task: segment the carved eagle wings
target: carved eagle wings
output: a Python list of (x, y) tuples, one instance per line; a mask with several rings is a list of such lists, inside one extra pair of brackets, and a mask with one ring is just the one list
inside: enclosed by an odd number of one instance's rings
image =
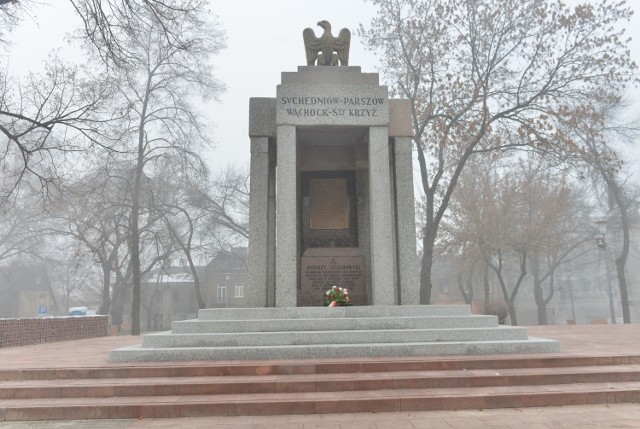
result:
[(332, 35), (330, 22), (323, 20), (316, 24), (325, 30), (320, 38), (316, 37), (314, 31), (310, 28), (303, 29), (303, 36), (306, 53), (307, 65), (316, 65), (316, 60), (318, 65), (338, 65), (338, 63), (343, 66), (348, 65), (349, 50), (350, 46), (351, 33), (347, 28), (343, 28), (340, 32), (337, 38)]

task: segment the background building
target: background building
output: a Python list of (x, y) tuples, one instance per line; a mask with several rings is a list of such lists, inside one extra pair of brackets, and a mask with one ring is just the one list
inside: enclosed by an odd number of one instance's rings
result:
[[(198, 306), (194, 278), (188, 265), (164, 267), (154, 270), (143, 280), (141, 295), (141, 326), (143, 330), (154, 331), (171, 329), (171, 322), (178, 320), (184, 320), (197, 318)], [(246, 298), (247, 272), (247, 248), (234, 248), (229, 252), (220, 252), (205, 266), (197, 266), (196, 270), (204, 302), (206, 308), (245, 307), (247, 302)]]
[(31, 317), (61, 315), (55, 298), (45, 265), (26, 265), (14, 263), (6, 267), (0, 267), (0, 318), (27, 318)]

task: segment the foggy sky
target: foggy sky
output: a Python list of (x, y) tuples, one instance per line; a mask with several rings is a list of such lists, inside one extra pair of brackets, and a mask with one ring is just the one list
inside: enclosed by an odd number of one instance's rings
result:
[[(312, 27), (318, 36), (322, 29), (315, 24), (323, 18), (331, 22), (335, 36), (343, 26), (352, 31), (350, 65), (361, 66), (364, 72), (375, 72), (377, 61), (374, 55), (363, 48), (356, 33), (360, 22), (366, 26), (376, 11), (372, 4), (359, 1), (329, 0), (313, 4), (296, 0), (252, 1), (214, 0), (211, 5), (227, 35), (227, 49), (213, 59), (216, 77), (228, 87), (218, 103), (213, 102), (203, 107), (203, 112), (209, 119), (216, 148), (206, 156), (214, 171), (223, 168), (228, 164), (249, 164), (248, 115), (249, 97), (275, 97), (276, 87), (280, 82), (280, 71), (296, 71), (298, 66), (306, 63), (301, 31), (306, 27)], [(12, 71), (23, 76), (30, 70), (39, 71), (43, 60), (52, 50), (59, 49), (60, 55), (82, 62), (81, 51), (65, 40), (65, 34), (81, 25), (68, 1), (58, 0), (39, 8), (33, 18), (26, 18), (19, 28), (10, 35), (14, 45), (3, 56)], [(640, 17), (637, 12), (627, 28), (632, 39), (631, 54), (640, 65)], [(633, 110), (640, 115), (640, 90), (635, 89), (630, 95), (637, 101)], [(640, 177), (640, 146), (631, 152)], [(637, 2), (631, 0), (630, 6), (640, 11)]]

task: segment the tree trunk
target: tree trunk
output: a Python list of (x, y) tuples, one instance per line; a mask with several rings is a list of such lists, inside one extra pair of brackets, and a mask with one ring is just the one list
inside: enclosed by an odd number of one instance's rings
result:
[(508, 305), (508, 309), (511, 323), (514, 327), (518, 325), (514, 302), (510, 299), (505, 280), (502, 275), (502, 265), (501, 261), (498, 267), (491, 265), (491, 267), (495, 272), (499, 282), (503, 295), (504, 302)]
[(103, 272), (103, 284), (102, 291), (101, 304), (99, 309), (98, 314), (103, 315), (108, 315), (111, 306), (110, 289), (111, 271), (111, 267), (109, 261), (103, 261), (101, 264)]
[(515, 303), (510, 300), (506, 303), (508, 303), (509, 313), (511, 321), (511, 325), (514, 326), (518, 326), (517, 313), (516, 315)]
[(186, 252), (186, 256), (193, 276), (195, 292), (199, 310), (200, 309), (205, 309), (205, 304), (202, 295), (199, 278), (197, 272), (196, 267), (194, 263), (190, 252)]
[(421, 305), (427, 305), (431, 303), (432, 287), (432, 278), (431, 278), (433, 263), (433, 250), (434, 242), (426, 236), (423, 239), (423, 252), (420, 279), (420, 288), (419, 293)]
[(488, 303), (490, 299), (490, 290), (489, 275), (488, 269), (489, 269), (488, 265), (485, 264), (485, 268), (483, 277), (484, 283), (484, 303)]
[(126, 286), (125, 279), (116, 270), (116, 281), (114, 287), (113, 297), (112, 304), (110, 309), (111, 319), (113, 325), (118, 326), (118, 332), (123, 322), (124, 303), (127, 291), (126, 290)]
[(630, 314), (630, 309), (628, 295), (628, 290), (625, 272), (625, 267), (629, 252), (630, 242), (628, 211), (628, 205), (624, 199), (621, 188), (613, 177), (606, 181), (614, 200), (620, 212), (621, 224), (623, 236), (623, 241), (620, 255), (615, 260), (620, 292), (621, 303), (623, 314), (623, 323), (631, 323)]
[(542, 285), (540, 278), (540, 269), (539, 252), (536, 250), (533, 255), (532, 262), (533, 288), (534, 286), (534, 296), (537, 308), (537, 313), (538, 325), (547, 325), (548, 323), (546, 307)]
[(131, 260), (133, 289), (131, 319), (132, 317), (132, 335), (140, 335), (140, 312), (141, 298), (140, 294), (141, 288), (140, 238), (139, 225), (140, 205), (142, 177), (144, 169), (145, 147), (145, 136), (146, 114), (150, 97), (150, 90), (152, 75), (150, 75), (147, 80), (145, 96), (140, 117), (138, 132), (138, 142), (136, 164), (134, 172), (134, 182), (132, 192), (132, 204), (129, 233), (130, 252)]
[(139, 236), (139, 190), (141, 180), (136, 173), (133, 195), (132, 209), (130, 227), (129, 231), (130, 251), (132, 271), (133, 288), (131, 317), (132, 325), (131, 335), (140, 335), (140, 303), (141, 278), (140, 259)]
[(537, 313), (538, 325), (547, 325), (548, 323), (546, 304), (543, 295), (542, 287), (541, 283), (534, 280), (534, 295), (537, 307)]
[(623, 323), (627, 324), (631, 323), (630, 314), (630, 309), (628, 295), (628, 290), (625, 273), (625, 269), (626, 259), (621, 256), (615, 260), (619, 284), (621, 298), (621, 302), (623, 314)]

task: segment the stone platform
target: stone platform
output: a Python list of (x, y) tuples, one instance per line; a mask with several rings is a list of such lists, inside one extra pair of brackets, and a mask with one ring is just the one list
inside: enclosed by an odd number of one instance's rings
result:
[(200, 310), (198, 319), (174, 322), (171, 331), (143, 336), (142, 344), (112, 350), (110, 357), (111, 362), (144, 361), (240, 360), (257, 359), (297, 359), (455, 355), (530, 353), (553, 353), (559, 351), (559, 341), (528, 337), (526, 328), (499, 326), (495, 316), (472, 315), (468, 306), (460, 305), (441, 306), (363, 306), (328, 308), (312, 307), (233, 309), (210, 309)]

